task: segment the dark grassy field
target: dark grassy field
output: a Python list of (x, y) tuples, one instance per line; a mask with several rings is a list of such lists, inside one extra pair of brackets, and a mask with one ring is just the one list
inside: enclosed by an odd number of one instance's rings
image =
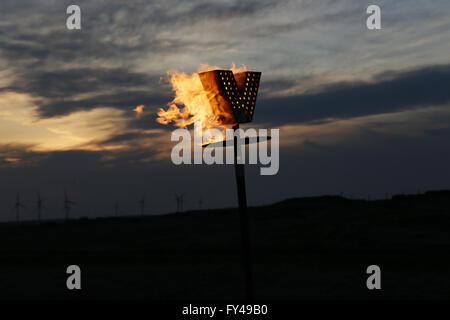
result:
[[(257, 299), (404, 298), (450, 298), (450, 192), (442, 191), (413, 196), (396, 196), (392, 200), (376, 201), (349, 200), (339, 197), (326, 197), (291, 199), (270, 206), (250, 208), (250, 216), (255, 282), (255, 295)], [(138, 218), (117, 218), (71, 221), (67, 223), (47, 223), (42, 225), (0, 226), (0, 298), (102, 298), (199, 299), (238, 299), (243, 297), (239, 221), (236, 210), (216, 210)], [(66, 267), (73, 263), (82, 268), (82, 291), (70, 291), (66, 289)], [(366, 267), (372, 264), (380, 265), (382, 272), (382, 291), (369, 291), (366, 287)]]

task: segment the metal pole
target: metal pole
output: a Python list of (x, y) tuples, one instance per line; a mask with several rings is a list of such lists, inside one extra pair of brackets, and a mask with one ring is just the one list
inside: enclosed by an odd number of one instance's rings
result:
[[(247, 206), (245, 182), (245, 175), (244, 164), (238, 163), (237, 159), (241, 152), (240, 147), (238, 151), (238, 147), (237, 138), (235, 134), (234, 139), (234, 162), (238, 196), (239, 211), (241, 230), (242, 249), (243, 259), (243, 265), (245, 280), (245, 288), (246, 298), (250, 301), (253, 297), (253, 280), (251, 256), (249, 230), (249, 224), (247, 212)], [(235, 131), (239, 129), (239, 124), (233, 127)]]

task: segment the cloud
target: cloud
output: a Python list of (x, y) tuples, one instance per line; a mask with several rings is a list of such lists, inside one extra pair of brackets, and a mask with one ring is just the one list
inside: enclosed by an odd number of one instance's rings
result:
[(36, 116), (36, 112), (37, 108), (32, 98), (27, 94), (8, 91), (0, 92), (0, 144), (7, 145), (25, 145), (32, 146), (29, 150), (38, 151), (48, 151), (74, 149), (86, 149), (91, 150), (97, 147), (89, 142), (99, 139), (106, 139), (112, 135), (122, 131), (127, 127), (127, 122), (131, 121), (132, 117), (128, 117), (125, 112), (114, 108), (96, 108), (91, 110), (85, 111), (74, 112), (67, 116), (42, 119)]
[(13, 167), (34, 166), (39, 164), (43, 160), (47, 157), (47, 154), (37, 153), (32, 150), (34, 146), (32, 145), (12, 143), (8, 144), (0, 144), (0, 167)]
[(318, 92), (284, 97), (266, 98), (259, 100), (255, 114), (260, 122), (266, 122), (274, 124), (293, 122), (307, 122), (327, 119), (348, 118), (366, 115), (386, 113), (426, 106), (444, 105), (450, 103), (450, 91), (448, 87), (450, 80), (450, 65), (424, 67), (419, 69), (401, 72), (384, 72), (374, 77), (372, 82), (342, 82), (323, 86)]
[[(384, 35), (384, 42), (364, 31), (365, 3), (327, 1), (320, 4), (313, 1), (251, 1), (136, 2), (124, 3), (120, 1), (81, 1), (83, 30), (77, 33), (67, 30), (64, 23), (66, 3), (52, 1), (44, 2), (25, 1), (18, 4), (13, 1), (2, 1), (0, 15), (2, 23), (0, 30), (0, 71), (3, 64), (11, 83), (4, 87), (20, 92), (28, 93), (39, 99), (38, 112), (41, 117), (63, 116), (75, 111), (108, 106), (125, 110), (143, 104), (153, 110), (170, 100), (170, 89), (158, 80), (169, 69), (196, 69), (200, 62), (219, 64), (224, 61), (242, 63), (249, 61), (259, 70), (263, 71), (265, 82), (262, 86), (262, 92), (298, 95), (309, 76), (318, 85), (325, 85), (330, 79), (341, 79), (343, 74), (365, 79), (373, 76), (373, 72), (360, 72), (365, 63), (378, 63), (375, 55), (389, 50), (372, 50), (374, 45), (382, 49), (394, 40), (388, 35)], [(435, 19), (436, 15), (446, 18), (447, 11), (428, 4), (423, 20), (418, 18), (417, 24)], [(400, 4), (390, 8), (387, 18), (388, 23), (395, 21), (396, 34), (404, 29), (405, 19), (397, 19)], [(357, 42), (371, 52), (366, 54), (372, 59), (359, 59), (360, 51), (353, 51), (352, 43)], [(408, 12), (418, 15), (417, 5), (410, 5)], [(344, 69), (349, 60), (354, 69), (351, 74)], [(283, 87), (293, 89), (293, 82), (297, 91), (286, 92)], [(292, 97), (283, 101), (288, 104), (294, 104)], [(336, 65), (331, 68), (328, 64), (330, 60)], [(356, 28), (358, 18), (362, 28)], [(332, 37), (328, 30), (336, 30)], [(404, 47), (401, 40), (397, 49)], [(317, 105), (314, 101), (309, 100), (305, 102)], [(257, 35), (264, 35), (265, 39), (259, 39)]]
[(131, 90), (115, 92), (110, 94), (102, 94), (78, 100), (63, 99), (59, 100), (54, 100), (48, 103), (43, 103), (38, 106), (38, 111), (40, 116), (46, 118), (57, 116), (69, 115), (73, 112), (83, 110), (89, 110), (97, 108), (110, 107), (116, 108), (128, 112), (133, 112), (133, 108), (142, 104), (151, 106), (156, 112), (156, 107), (158, 107), (165, 104), (168, 100), (169, 95), (165, 96), (157, 93), (153, 93), (148, 90)]
[(44, 98), (67, 98), (82, 93), (84, 94), (94, 92), (121, 88), (125, 92), (128, 88), (145, 87), (149, 87), (153, 86), (159, 82), (159, 77), (147, 75), (148, 74), (133, 72), (123, 68), (79, 68), (75, 69), (69, 69), (50, 71), (29, 71), (26, 78), (16, 80), (9, 88), (10, 90), (26, 92)]
[(450, 129), (450, 104), (445, 106), (422, 108), (417, 109), (380, 114), (367, 115), (348, 119), (331, 120), (327, 122), (309, 123), (298, 123), (286, 124), (280, 127), (282, 139), (280, 141), (280, 145), (286, 149), (286, 152), (297, 152), (299, 147), (309, 147), (313, 146), (316, 149), (340, 146), (345, 148), (362, 146), (377, 139), (404, 138), (411, 139), (434, 135)]
[(169, 93), (168, 86), (161, 82), (159, 77), (120, 68), (82, 68), (52, 71), (33, 70), (28, 72), (26, 77), (21, 77), (15, 80), (7, 87), (3, 88), (3, 91), (8, 90), (21, 93), (26, 93), (33, 96), (37, 102), (39, 116), (46, 118), (65, 115), (81, 110), (88, 110), (100, 107), (113, 107), (124, 110), (128, 110), (132, 107), (142, 104), (151, 105), (160, 105), (168, 99)]

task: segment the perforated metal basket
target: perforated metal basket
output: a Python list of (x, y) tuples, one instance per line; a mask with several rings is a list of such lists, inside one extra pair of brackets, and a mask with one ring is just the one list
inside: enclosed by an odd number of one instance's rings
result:
[(225, 113), (232, 114), (236, 123), (247, 123), (252, 121), (253, 115), (255, 110), (257, 94), (260, 82), (261, 72), (252, 72), (250, 71), (233, 74), (232, 70), (215, 70), (207, 72), (199, 73), (200, 79), (204, 88), (207, 93), (211, 106), (218, 117), (224, 124), (233, 124), (231, 119), (227, 119), (222, 115)]

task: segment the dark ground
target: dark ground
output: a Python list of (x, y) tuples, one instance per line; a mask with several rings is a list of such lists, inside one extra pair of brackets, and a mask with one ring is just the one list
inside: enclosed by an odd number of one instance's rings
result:
[[(250, 208), (256, 299), (379, 298), (450, 298), (450, 190), (411, 196), (396, 196), (392, 200), (376, 201), (350, 200), (339, 197), (326, 197), (291, 199), (270, 206)], [(163, 299), (238, 299), (244, 296), (240, 246), (239, 219), (235, 210), (217, 210), (138, 218), (117, 218), (71, 221), (67, 223), (47, 223), (42, 225), (0, 226), (0, 298), (140, 298)], [(72, 263), (82, 268), (82, 291), (70, 291), (66, 289), (66, 267)], [(382, 273), (382, 291), (369, 291), (366, 287), (366, 267), (372, 264), (380, 265)]]

